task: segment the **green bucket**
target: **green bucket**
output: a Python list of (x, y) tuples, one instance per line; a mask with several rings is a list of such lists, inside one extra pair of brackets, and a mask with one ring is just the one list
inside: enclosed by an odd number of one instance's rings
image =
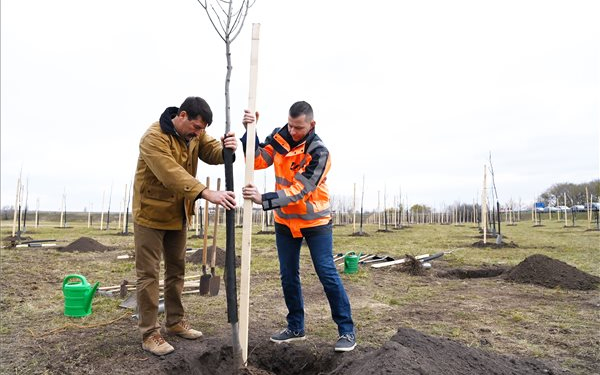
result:
[(358, 264), (361, 253), (357, 255), (355, 252), (347, 252), (344, 256), (344, 273), (349, 274), (353, 274), (358, 272)]
[(100, 282), (96, 282), (93, 287), (89, 284), (84, 276), (75, 274), (65, 276), (62, 288), (64, 296), (64, 315), (71, 317), (84, 317), (91, 314), (92, 310), (92, 301)]

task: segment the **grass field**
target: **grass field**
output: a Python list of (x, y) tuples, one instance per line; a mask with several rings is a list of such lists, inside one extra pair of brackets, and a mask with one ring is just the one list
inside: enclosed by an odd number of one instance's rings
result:
[[(543, 254), (562, 261), (592, 275), (600, 276), (600, 232), (588, 230), (582, 214), (574, 227), (564, 227), (564, 222), (544, 220), (542, 227), (533, 227), (531, 221), (523, 221), (514, 226), (502, 226), (504, 240), (517, 246), (498, 249), (472, 247), (482, 237), (473, 225), (416, 225), (382, 234), (374, 224), (364, 227), (369, 237), (352, 237), (352, 225), (336, 227), (334, 231), (334, 253), (358, 252), (398, 257), (445, 251), (452, 253), (432, 262), (432, 269), (424, 276), (411, 276), (395, 267), (376, 269), (361, 267), (356, 275), (341, 274), (351, 300), (360, 346), (379, 346), (389, 339), (400, 326), (413, 328), (432, 335), (447, 337), (470, 346), (510, 355), (538, 358), (578, 374), (600, 373), (600, 297), (597, 291), (581, 291), (544, 288), (540, 286), (510, 283), (498, 277), (475, 279), (449, 279), (436, 277), (436, 271), (458, 268), (516, 265), (532, 254)], [(59, 359), (67, 372), (77, 369), (108, 369), (113, 373), (129, 373), (131, 358), (146, 357), (139, 347), (136, 325), (127, 312), (119, 308), (120, 299), (98, 296), (94, 298), (92, 315), (79, 320), (63, 316), (62, 279), (68, 274), (82, 274), (91, 282), (99, 281), (102, 286), (117, 285), (124, 279), (135, 282), (135, 269), (133, 260), (117, 260), (117, 254), (133, 254), (133, 236), (118, 235), (116, 230), (100, 231), (96, 228), (88, 229), (84, 222), (74, 221), (71, 228), (59, 229), (54, 222), (42, 222), (40, 228), (31, 228), (24, 234), (35, 239), (55, 239), (63, 246), (81, 237), (90, 237), (115, 249), (107, 252), (67, 253), (50, 248), (5, 248), (1, 249), (0, 297), (0, 337), (3, 355), (0, 360), (0, 373), (60, 373), (53, 364)], [(268, 335), (284, 326), (286, 312), (278, 277), (278, 264), (273, 235), (253, 235), (250, 335)], [(324, 294), (311, 264), (307, 249), (302, 248), (302, 273), (308, 334), (324, 342), (335, 342), (336, 331)], [(191, 295), (184, 297), (189, 319), (207, 335), (219, 335), (230, 330), (226, 318), (224, 284), (221, 293), (213, 298)], [(10, 222), (3, 221), (1, 238), (10, 236)], [(187, 274), (199, 274), (198, 265), (187, 263)], [(218, 246), (224, 248), (224, 228), (219, 228)], [(201, 248), (201, 239), (188, 240), (188, 247)], [(153, 361), (135, 363), (135, 369), (141, 371)], [(237, 229), (236, 243), (240, 254), (241, 229)], [(102, 355), (114, 359), (107, 362)]]

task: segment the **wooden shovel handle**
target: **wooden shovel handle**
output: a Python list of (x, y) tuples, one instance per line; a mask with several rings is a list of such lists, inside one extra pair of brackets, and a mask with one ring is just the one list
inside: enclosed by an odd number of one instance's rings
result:
[[(218, 231), (217, 224), (218, 224), (220, 208), (218, 204), (215, 205), (215, 210), (214, 229), (213, 236), (212, 251), (210, 267), (211, 267), (211, 271), (214, 270), (216, 263), (216, 259), (217, 229)], [(217, 186), (216, 191), (220, 191), (221, 180), (219, 177), (217, 180)]]
[[(209, 204), (208, 200), (205, 199), (204, 226), (203, 241), (202, 264), (205, 267), (207, 263), (207, 252), (208, 234), (207, 229), (208, 231), (209, 219), (209, 214), (208, 210)], [(206, 177), (206, 189), (209, 189), (210, 185), (210, 177)]]

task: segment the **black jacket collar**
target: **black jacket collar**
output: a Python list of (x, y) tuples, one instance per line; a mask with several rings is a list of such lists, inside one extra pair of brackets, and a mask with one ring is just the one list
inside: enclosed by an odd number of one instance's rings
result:
[(172, 119), (177, 115), (179, 109), (176, 107), (167, 107), (162, 114), (159, 121), (161, 129), (164, 133), (172, 135), (177, 135)]
[(285, 124), (278, 132), (288, 144), (290, 147), (290, 151), (296, 147), (306, 141), (306, 145), (305, 149), (307, 149), (309, 145), (315, 137), (316, 135), (314, 128), (302, 139), (298, 141), (294, 141), (292, 137), (289, 132), (288, 125), (289, 124)]

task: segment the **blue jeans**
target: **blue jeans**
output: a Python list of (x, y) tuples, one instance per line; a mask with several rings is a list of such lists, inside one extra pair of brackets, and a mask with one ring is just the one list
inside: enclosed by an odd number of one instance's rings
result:
[[(354, 333), (354, 326), (351, 315), (351, 306), (343, 285), (334, 263), (332, 255), (333, 237), (331, 232), (305, 236), (308, 245), (315, 270), (325, 291), (331, 310), (333, 320), (338, 326), (339, 335)], [(300, 261), (300, 251), (302, 243), (302, 238), (295, 238), (290, 235), (276, 233), (276, 242), (280, 266), (280, 275), (285, 300), (288, 310), (287, 320), (289, 329), (293, 331), (304, 331), (304, 306), (299, 269)]]

